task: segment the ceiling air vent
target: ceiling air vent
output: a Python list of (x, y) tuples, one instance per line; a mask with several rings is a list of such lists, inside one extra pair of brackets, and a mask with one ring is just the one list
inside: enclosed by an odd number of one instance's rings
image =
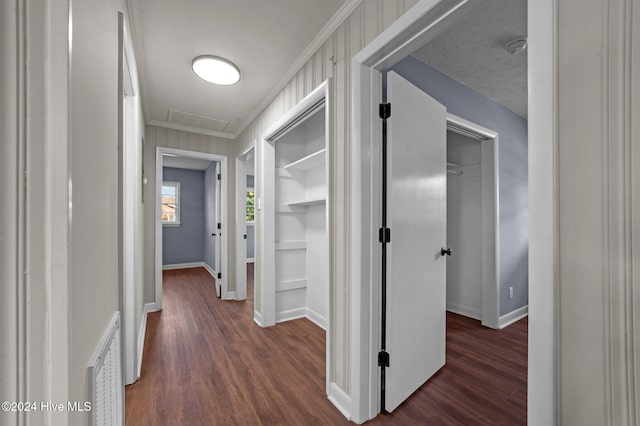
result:
[(191, 113), (170, 109), (169, 108), (168, 118), (168, 122), (181, 125), (187, 126), (219, 132), (224, 132), (229, 123), (228, 121)]

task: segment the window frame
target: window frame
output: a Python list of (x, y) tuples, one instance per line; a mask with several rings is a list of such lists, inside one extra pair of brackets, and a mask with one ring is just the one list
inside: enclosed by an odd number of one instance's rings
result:
[[(181, 200), (180, 189), (180, 182), (168, 181), (162, 181), (162, 187), (171, 186), (175, 188), (175, 222), (169, 222), (162, 220), (162, 202), (161, 200), (161, 220), (162, 226), (181, 226), (181, 216), (180, 212), (181, 212), (180, 204)], [(161, 187), (160, 195), (162, 201), (162, 195), (163, 193)]]
[[(245, 216), (245, 223), (250, 224), (255, 224), (255, 198), (256, 200), (255, 193), (255, 188), (253, 187), (245, 187), (245, 206), (244, 210)], [(254, 194), (254, 213), (253, 211), (254, 220), (252, 221), (247, 220), (248, 211), (247, 210), (249, 206), (248, 206), (246, 202), (247, 194), (249, 192), (253, 192)]]

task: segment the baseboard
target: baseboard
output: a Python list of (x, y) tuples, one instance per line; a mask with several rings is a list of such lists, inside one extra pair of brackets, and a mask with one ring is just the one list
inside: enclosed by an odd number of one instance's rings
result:
[(472, 318), (477, 320), (481, 320), (482, 316), (481, 311), (479, 311), (470, 307), (458, 304), (451, 302), (446, 302), (446, 310), (456, 314), (462, 315), (463, 316)]
[(227, 291), (225, 296), (221, 298), (223, 299), (221, 300), (234, 300), (236, 299), (235, 295), (235, 291)]
[(163, 265), (162, 268), (164, 270), (168, 270), (181, 269), (190, 268), (201, 267), (203, 266), (203, 262), (192, 262), (188, 263), (183, 263), (177, 264)]
[(255, 311), (254, 312), (254, 317), (253, 319), (256, 324), (261, 327), (263, 327), (262, 316), (259, 312)]
[(209, 265), (205, 262), (201, 262), (201, 266), (207, 270), (212, 277), (216, 278), (217, 276), (217, 274), (215, 270)]
[(528, 305), (524, 306), (504, 315), (499, 317), (499, 327), (500, 329), (504, 328), (521, 319), (528, 316)]
[(326, 330), (326, 318), (310, 308), (306, 307), (306, 317), (311, 321), (317, 325), (324, 330)]
[(343, 390), (339, 388), (335, 382), (331, 382), (330, 387), (330, 393), (328, 396), (328, 398), (333, 404), (347, 419), (347, 420), (351, 420), (350, 414), (351, 408), (351, 399)]
[(247, 258), (246, 261), (246, 263), (255, 263), (255, 258)]
[(143, 308), (143, 311), (138, 336), (138, 349), (137, 353), (138, 355), (136, 380), (140, 378), (144, 347), (146, 332), (147, 317), (149, 313), (158, 311), (157, 307), (155, 303), (146, 303)]
[(306, 317), (306, 308), (298, 308), (280, 312), (276, 312), (276, 323), (302, 318)]

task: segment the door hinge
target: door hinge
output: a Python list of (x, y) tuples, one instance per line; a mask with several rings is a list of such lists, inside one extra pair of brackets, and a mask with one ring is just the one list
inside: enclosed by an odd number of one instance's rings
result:
[(390, 357), (388, 352), (384, 351), (380, 351), (378, 354), (378, 366), (383, 367), (389, 367), (390, 363)]
[(217, 229), (221, 229), (221, 223), (217, 223)]
[(380, 104), (379, 107), (379, 115), (381, 119), (387, 119), (390, 117), (391, 111), (391, 106), (390, 102), (385, 104)]
[(221, 174), (217, 174), (217, 180), (221, 180)]
[(222, 277), (222, 273), (218, 273), (217, 276), (218, 279), (221, 279)]
[(380, 228), (379, 231), (379, 242), (382, 243), (390, 243), (391, 239), (391, 229), (389, 228)]
[(246, 241), (247, 238), (247, 234), (244, 234), (243, 236)]

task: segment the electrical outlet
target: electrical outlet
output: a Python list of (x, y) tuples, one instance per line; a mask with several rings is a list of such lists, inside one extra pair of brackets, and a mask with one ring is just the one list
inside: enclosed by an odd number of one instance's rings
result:
[(509, 287), (509, 299), (513, 299), (514, 295), (514, 291), (513, 287)]

